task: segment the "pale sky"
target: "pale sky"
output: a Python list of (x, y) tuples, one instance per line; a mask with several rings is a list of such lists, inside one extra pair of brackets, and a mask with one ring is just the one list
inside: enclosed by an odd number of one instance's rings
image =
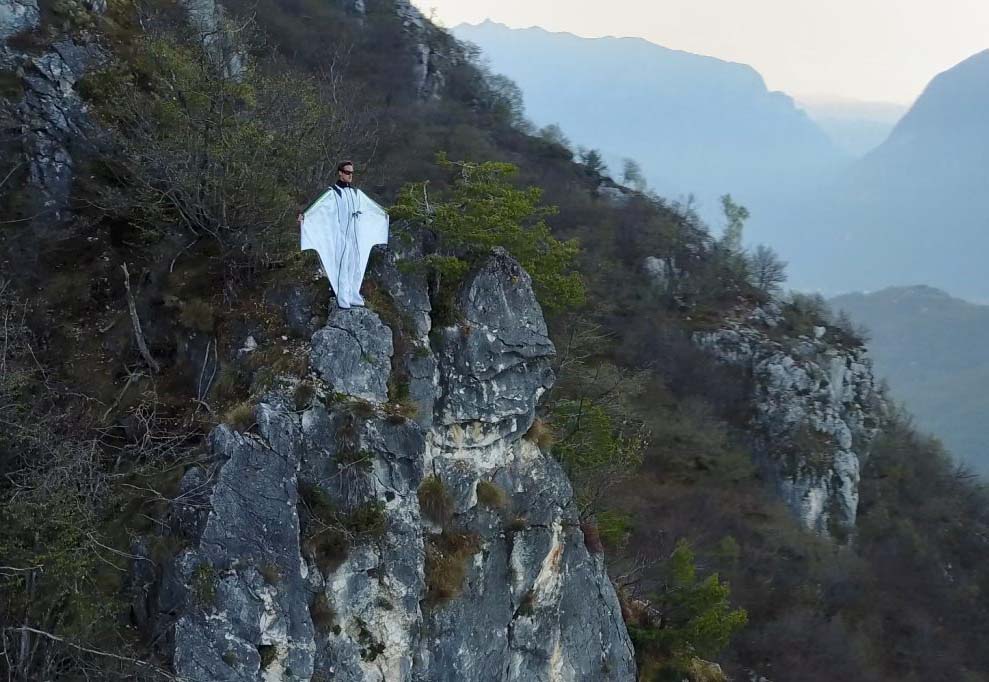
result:
[(476, 23), (488, 18), (517, 28), (533, 26), (585, 36), (638, 36), (664, 46), (751, 65), (764, 76), (770, 89), (782, 90), (795, 97), (830, 96), (910, 104), (934, 75), (989, 47), (989, 0), (478, 0), (412, 0), (426, 13), (435, 8), (435, 19), (448, 28), (462, 22)]

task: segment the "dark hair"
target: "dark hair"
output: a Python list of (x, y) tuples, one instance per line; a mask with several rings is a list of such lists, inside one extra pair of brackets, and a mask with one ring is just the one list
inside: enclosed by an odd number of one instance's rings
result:
[(349, 160), (344, 160), (339, 163), (337, 167), (337, 172), (344, 170), (344, 169), (347, 165), (354, 166), (353, 162)]

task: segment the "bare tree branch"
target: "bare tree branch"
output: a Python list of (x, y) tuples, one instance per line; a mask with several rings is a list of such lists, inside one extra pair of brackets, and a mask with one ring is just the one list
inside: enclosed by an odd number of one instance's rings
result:
[(128, 307), (136, 340), (139, 349), (143, 358), (153, 372), (160, 373), (160, 366), (153, 358), (148, 347), (142, 330), (130, 284), (130, 277), (126, 263), (120, 266), (124, 274), (124, 278)]

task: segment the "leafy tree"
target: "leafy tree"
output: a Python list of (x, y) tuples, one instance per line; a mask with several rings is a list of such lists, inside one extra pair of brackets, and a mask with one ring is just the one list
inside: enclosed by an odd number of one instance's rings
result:
[(301, 196), (311, 196), (329, 180), (346, 143), (351, 151), (369, 146), (374, 126), (357, 125), (358, 113), (333, 105), (340, 93), (334, 84), (296, 73), (274, 72), (275, 63), (251, 58), (245, 41), (235, 70), (192, 36), (166, 32), (134, 46), (136, 56), (112, 63), (84, 81), (84, 89), (104, 124), (113, 131), (118, 153), (106, 161), (106, 171), (115, 181), (101, 188), (98, 205), (107, 218), (131, 225), (144, 240), (155, 240), (174, 225), (193, 237), (210, 236), (240, 251), (254, 247), (263, 259), (278, 258), (297, 246), (286, 244), (285, 222), (291, 223)]
[(581, 148), (579, 151), (579, 157), (582, 163), (590, 174), (600, 177), (607, 173), (607, 167), (600, 152), (595, 149), (587, 149)]
[(521, 90), (515, 82), (503, 74), (488, 73), (485, 81), (490, 94), (490, 99), (488, 105), (492, 111), (504, 118), (509, 125), (525, 130), (529, 127), (524, 114), (524, 98)]
[(647, 190), (647, 185), (643, 171), (639, 163), (632, 158), (625, 158), (623, 161), (622, 183), (640, 192)]
[(539, 137), (550, 143), (559, 145), (570, 150), (571, 145), (571, 141), (565, 134), (560, 126), (556, 122), (545, 126), (539, 130)]
[(481, 110), (492, 114), (498, 119), (513, 127), (528, 132), (532, 125), (524, 117), (524, 98), (521, 89), (511, 78), (493, 71), (482, 51), (476, 44), (465, 41), (462, 45), (465, 59), (474, 69), (480, 80), (476, 84), (476, 104)]
[(391, 213), (393, 217), (418, 222), (440, 235), (445, 248), (462, 257), (499, 246), (509, 251), (531, 275), (536, 293), (543, 307), (552, 311), (580, 305), (584, 298), (584, 287), (573, 262), (580, 248), (575, 240), (560, 241), (553, 237), (544, 219), (556, 211), (555, 207), (541, 205), (542, 190), (536, 187), (518, 188), (511, 181), (519, 170), (511, 164), (496, 162), (452, 162), (442, 153), (437, 158), (440, 167), (452, 176), (449, 189), (439, 198), (429, 198), (426, 182), (405, 185)]
[(780, 287), (786, 280), (786, 262), (780, 259), (774, 250), (764, 245), (759, 245), (749, 257), (749, 272), (752, 285), (768, 293), (774, 293), (779, 291)]
[(724, 249), (731, 253), (741, 252), (744, 223), (750, 216), (749, 211), (743, 206), (735, 203), (730, 194), (726, 194), (721, 197), (722, 208), (726, 223), (720, 243)]
[(608, 505), (610, 494), (639, 468), (649, 436), (635, 410), (643, 391), (646, 372), (619, 367), (601, 357), (614, 339), (592, 323), (578, 317), (570, 323), (565, 343), (560, 343), (557, 368), (559, 379), (548, 401), (547, 410), (555, 436), (553, 454), (563, 465), (575, 488), (582, 516), (597, 514)]

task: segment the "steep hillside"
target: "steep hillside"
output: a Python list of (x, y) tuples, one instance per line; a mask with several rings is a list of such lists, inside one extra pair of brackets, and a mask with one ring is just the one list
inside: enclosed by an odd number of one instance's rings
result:
[(987, 409), (985, 388), (989, 370), (985, 349), (989, 343), (989, 307), (968, 303), (931, 287), (916, 286), (891, 288), (869, 294), (849, 294), (831, 299), (834, 309), (846, 311), (854, 322), (867, 328), (878, 374), (889, 381), (892, 395), (903, 402), (916, 417), (920, 428), (938, 437), (953, 454), (983, 475), (989, 472), (989, 432), (982, 417)]
[(845, 157), (820, 129), (783, 93), (769, 91), (760, 75), (749, 66), (670, 49), (635, 38), (609, 38), (587, 39), (564, 33), (552, 33), (539, 28), (513, 29), (489, 21), (478, 25), (461, 25), (453, 29), (454, 35), (479, 45), (494, 70), (516, 80), (524, 95), (527, 115), (538, 127), (557, 122), (576, 145), (601, 149), (611, 163), (612, 175), (620, 177), (622, 157), (640, 161), (651, 186), (664, 196), (679, 197), (694, 192), (701, 200), (705, 215), (716, 215), (718, 196), (731, 191), (748, 205), (799, 181), (835, 168)]

